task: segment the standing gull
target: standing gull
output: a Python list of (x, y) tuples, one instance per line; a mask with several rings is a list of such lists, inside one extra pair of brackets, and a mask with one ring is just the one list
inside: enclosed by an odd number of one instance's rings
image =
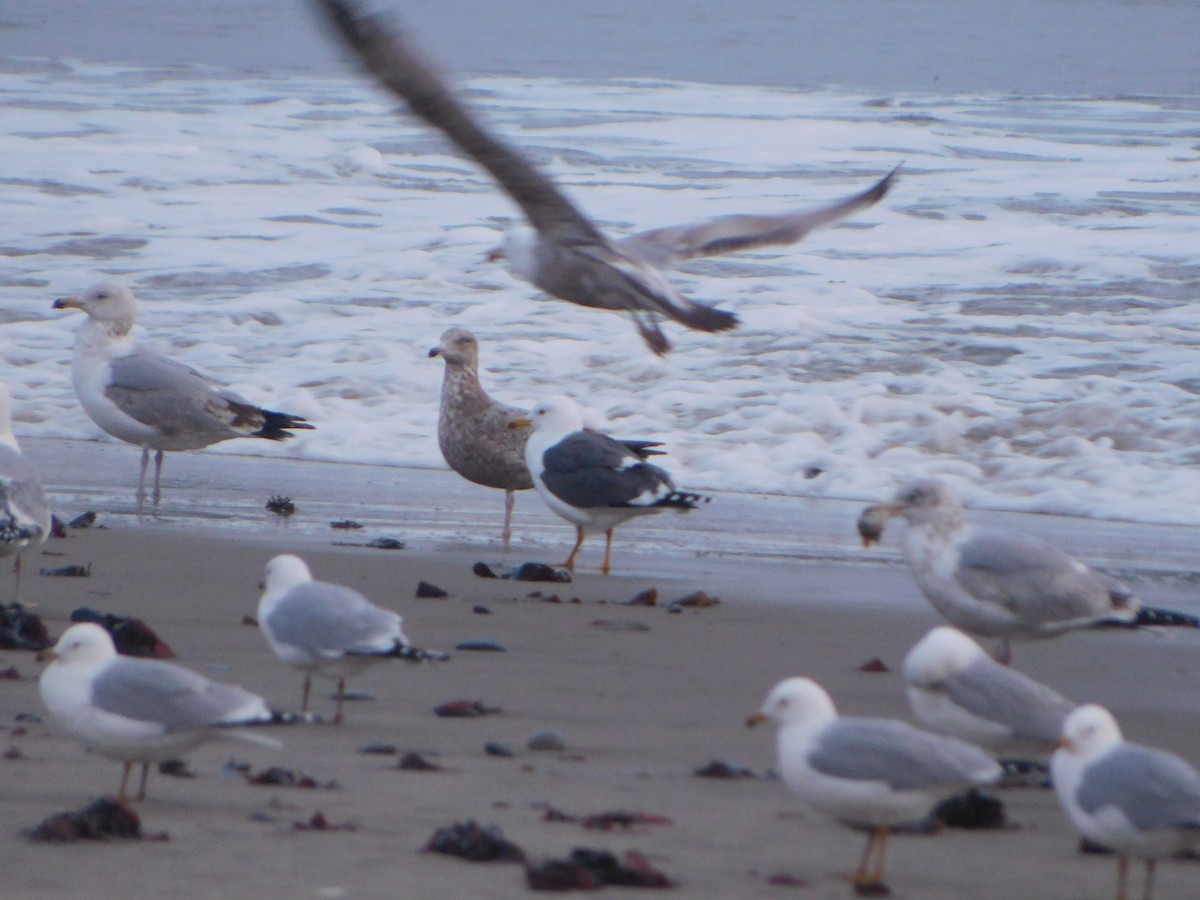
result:
[(531, 489), (533, 484), (524, 456), (528, 430), (509, 428), (511, 422), (522, 417), (523, 411), (496, 401), (483, 390), (478, 377), (478, 342), (472, 332), (454, 326), (443, 333), (438, 344), (429, 351), (429, 357), (441, 356), (445, 363), (438, 424), (438, 443), (444, 459), (451, 468), (470, 482), (505, 490), (505, 513), (501, 539), (506, 547), (511, 542), (511, 523), (515, 491)]
[(334, 723), (343, 722), (342, 708), (346, 679), (384, 658), (425, 659), (436, 655), (411, 647), (401, 627), (401, 615), (371, 604), (360, 592), (344, 586), (314, 580), (306, 563), (295, 555), (278, 555), (266, 565), (264, 590), (257, 609), (258, 624), (269, 645), (280, 659), (305, 673), (301, 711), (307, 713), (312, 673), (335, 679), (338, 685)]
[(1032, 535), (966, 524), (960, 502), (947, 484), (931, 479), (917, 481), (902, 488), (891, 502), (873, 505), (863, 512), (858, 527), (865, 546), (880, 539), (888, 518), (901, 515), (908, 525), (903, 544), (910, 571), (927, 600), (953, 625), (973, 635), (1001, 639), (1000, 661), (1011, 659), (1010, 640), (1044, 638), (1101, 623), (1136, 623), (1141, 605), (1130, 589), (1116, 579), (1094, 570)]
[(367, 70), (409, 106), (412, 112), (447, 135), (461, 150), (489, 172), (525, 214), (532, 228), (509, 231), (503, 252), (516, 273), (550, 295), (588, 307), (628, 311), (646, 344), (658, 355), (664, 354), (671, 348), (656, 319), (660, 315), (702, 332), (717, 332), (735, 327), (738, 320), (733, 314), (681, 296), (660, 269), (681, 260), (797, 241), (813, 228), (831, 222), (878, 201), (888, 192), (894, 172), (863, 193), (821, 209), (766, 216), (741, 215), (645, 232), (622, 241), (610, 241), (559, 189), (518, 151), (485, 128), (455, 96), (435, 66), (428, 61), (406, 34), (390, 29), (379, 17), (363, 15), (351, 0), (319, 0), (332, 22)]
[(239, 687), (216, 682), (174, 663), (118, 655), (108, 632), (95, 623), (79, 623), (68, 628), (48, 654), (53, 660), (40, 676), (39, 689), (43, 703), (59, 725), (88, 748), (124, 764), (117, 800), (124, 802), (129, 775), (134, 763), (142, 763), (142, 774), (137, 800), (144, 800), (149, 764), (183, 755), (205, 741), (228, 736), (278, 748), (278, 742), (238, 727), (268, 724), (277, 719), (262, 698)]
[(1118, 853), (1118, 900), (1125, 899), (1130, 856), (1144, 859), (1146, 872), (1143, 900), (1152, 900), (1156, 860), (1200, 846), (1200, 773), (1186, 761), (1166, 751), (1125, 741), (1118, 725), (1109, 711), (1097, 705), (1082, 705), (1066, 718), (1060, 743), (1050, 762), (1057, 797), (1071, 822), (1087, 838)]
[(929, 632), (908, 652), (902, 667), (908, 698), (916, 717), (929, 729), (993, 749), (1030, 750), (1048, 756), (1061, 734), (1063, 720), (1076, 705), (1052, 689), (992, 659), (976, 642), (959, 630), (940, 625)]
[[(770, 691), (760, 710), (746, 722), (752, 726), (771, 719), (779, 726), (777, 737), (778, 764), (785, 784), (813, 807), (853, 827), (869, 829), (869, 837), (858, 869), (851, 878), (859, 889), (881, 889), (889, 826), (923, 820), (936, 804), (968, 788), (997, 781), (1001, 773), (1000, 766), (982, 750), (958, 740), (925, 732), (901, 721), (854, 717), (839, 717), (828, 693), (813, 680), (795, 677), (783, 680)], [(873, 849), (876, 857), (875, 867), (870, 866)]]
[(576, 526), (577, 541), (563, 566), (571, 571), (587, 533), (605, 532), (606, 548), (601, 574), (609, 574), (613, 533), (616, 526), (634, 517), (658, 513), (668, 509), (686, 513), (705, 497), (676, 490), (667, 472), (644, 461), (651, 455), (661, 455), (654, 442), (618, 440), (584, 428), (581, 408), (568, 397), (554, 397), (537, 404), (527, 419), (516, 420), (510, 427), (533, 426), (525, 450), (525, 459), (540, 497), (552, 511)]
[(55, 309), (72, 308), (83, 310), (88, 316), (76, 333), (72, 367), (74, 387), (81, 404), (95, 423), (110, 435), (142, 447), (137, 503), (139, 515), (144, 505), (146, 472), (151, 448), (156, 451), (153, 502), (156, 511), (161, 495), (160, 482), (164, 451), (198, 449), (233, 438), (252, 437), (280, 441), (293, 437), (289, 429), (313, 429), (301, 416), (257, 408), (233, 392), (217, 387), (200, 373), (139, 346), (130, 333), (135, 321), (135, 302), (132, 293), (119, 282), (104, 282), (94, 285), (78, 297), (60, 298), (53, 303)]
[(21, 603), (22, 569), (22, 552), (33, 542), (42, 543), (51, 532), (51, 513), (46, 503), (39, 475), (27, 457), (23, 455), (12, 429), (11, 398), (7, 385), (0, 381), (0, 556), (15, 555), (15, 600)]

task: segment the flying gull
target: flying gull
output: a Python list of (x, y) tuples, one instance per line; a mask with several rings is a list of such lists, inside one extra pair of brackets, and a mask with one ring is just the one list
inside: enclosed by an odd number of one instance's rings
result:
[(1064, 718), (1077, 705), (1052, 689), (992, 659), (976, 642), (959, 630), (941, 625), (928, 632), (908, 653), (902, 667), (909, 702), (918, 720), (929, 729), (995, 750), (1020, 749), (1048, 755), (1060, 736)]
[(51, 532), (51, 513), (46, 503), (40, 478), (36, 469), (22, 452), (12, 429), (11, 399), (7, 385), (0, 381), (0, 556), (15, 555), (16, 590), (14, 600), (21, 603), (22, 569), (22, 552), (33, 542), (42, 543)]
[(338, 680), (334, 723), (343, 722), (342, 704), (347, 677), (359, 673), (380, 659), (397, 658), (413, 660), (444, 658), (444, 654), (413, 648), (402, 630), (402, 619), (399, 614), (372, 604), (360, 593), (348, 587), (314, 580), (306, 563), (295, 555), (279, 555), (268, 561), (265, 572), (264, 590), (257, 609), (258, 624), (269, 645), (281, 660), (305, 673), (301, 711), (307, 713), (312, 674)]
[(262, 698), (239, 687), (216, 682), (174, 663), (118, 655), (108, 632), (95, 623), (79, 623), (68, 628), (48, 654), (53, 660), (40, 676), (39, 689), (43, 703), (56, 723), (91, 750), (124, 763), (117, 799), (124, 803), (129, 775), (134, 763), (142, 763), (142, 774), (137, 800), (144, 799), (150, 763), (180, 756), (206, 741), (229, 736), (278, 748), (279, 742), (243, 728), (280, 721)]
[(1125, 741), (1116, 721), (1106, 708), (1088, 704), (1073, 711), (1065, 721), (1059, 748), (1051, 757), (1051, 771), (1056, 794), (1070, 821), (1087, 838), (1118, 853), (1118, 899), (1125, 898), (1130, 857), (1144, 859), (1146, 872), (1143, 900), (1152, 899), (1157, 859), (1200, 847), (1200, 773), (1182, 758), (1162, 750)]
[(609, 574), (614, 527), (632, 518), (671, 509), (683, 513), (695, 508), (704, 498), (697, 494), (677, 491), (666, 471), (645, 461), (650, 455), (662, 455), (656, 442), (618, 440), (584, 428), (582, 410), (570, 397), (554, 397), (538, 403), (527, 418), (515, 421), (510, 427), (532, 426), (524, 457), (539, 495), (551, 510), (576, 526), (577, 542), (563, 566), (571, 571), (587, 533), (605, 532), (607, 548), (600, 572)]
[(76, 333), (72, 369), (75, 391), (84, 409), (99, 427), (114, 437), (142, 447), (137, 503), (139, 515), (144, 505), (146, 472), (151, 448), (156, 451), (153, 502), (156, 512), (162, 492), (160, 483), (164, 451), (199, 449), (232, 438), (249, 437), (280, 441), (293, 437), (289, 429), (313, 429), (302, 417), (255, 407), (237, 394), (217, 386), (196, 371), (139, 346), (130, 333), (135, 321), (135, 300), (127, 287), (112, 281), (95, 284), (78, 297), (60, 298), (53, 303), (55, 309), (73, 308), (83, 310), (88, 316)]
[[(816, 809), (852, 827), (868, 829), (869, 836), (859, 867), (851, 878), (859, 891), (885, 892), (882, 881), (888, 826), (924, 820), (936, 804), (966, 789), (998, 780), (1001, 766), (980, 749), (956, 739), (928, 733), (901, 721), (858, 717), (839, 717), (829, 694), (811, 679), (795, 677), (783, 680), (769, 692), (760, 710), (747, 720), (749, 726), (771, 719), (778, 725), (777, 748), (780, 771), (786, 785)], [(871, 868), (872, 850), (876, 852), (876, 864)]]
[(896, 173), (892, 172), (868, 190), (825, 208), (774, 215), (739, 215), (644, 232), (621, 241), (610, 241), (545, 175), (512, 146), (492, 133), (458, 100), (439, 71), (404, 32), (389, 27), (379, 16), (364, 15), (352, 0), (319, 0), (335, 27), (369, 72), (407, 104), (413, 113), (447, 135), (461, 151), (487, 170), (524, 213), (533, 229), (513, 229), (506, 236), (503, 253), (516, 273), (549, 295), (584, 306), (629, 312), (641, 336), (654, 353), (663, 355), (671, 348), (657, 321), (659, 315), (705, 333), (735, 328), (738, 318), (731, 313), (682, 296), (664, 275), (661, 268), (686, 259), (796, 242), (810, 230), (873, 204), (886, 194)]
[(529, 430), (509, 428), (511, 422), (522, 417), (523, 411), (496, 401), (486, 393), (480, 384), (478, 373), (478, 342), (472, 332), (454, 326), (443, 333), (438, 344), (429, 351), (429, 357), (441, 356), (445, 362), (438, 426), (438, 443), (444, 459), (451, 468), (469, 481), (505, 491), (505, 513), (501, 539), (506, 547), (511, 542), (511, 523), (515, 491), (531, 489), (534, 485), (523, 455)]
[(964, 521), (961, 503), (948, 485), (936, 479), (919, 480), (900, 489), (891, 503), (875, 504), (864, 511), (857, 525), (865, 546), (879, 540), (888, 519), (900, 515), (908, 524), (903, 544), (910, 571), (927, 600), (953, 625), (973, 635), (1000, 639), (999, 659), (1007, 663), (1011, 658), (1010, 640), (1044, 638), (1099, 624), (1156, 624), (1197, 626), (1195, 618), (1163, 610), (1143, 608), (1126, 584), (1094, 570), (1038, 538), (1023, 533), (970, 525)]

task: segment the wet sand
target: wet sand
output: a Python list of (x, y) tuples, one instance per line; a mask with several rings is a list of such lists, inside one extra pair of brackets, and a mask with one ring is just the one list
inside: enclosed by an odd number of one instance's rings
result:
[[(796, 673), (824, 682), (844, 713), (908, 717), (897, 669), (904, 652), (938, 619), (919, 597), (892, 548), (864, 554), (850, 529), (860, 504), (724, 495), (696, 514), (627, 525), (618, 531), (614, 577), (594, 573), (602, 547), (588, 545), (574, 584), (550, 585), (481, 579), (470, 571), (474, 562), (558, 561), (572, 535), (528, 494), (518, 498), (514, 548), (506, 554), (497, 539), (502, 498), (448, 474), (189, 453), (168, 457), (164, 518), (140, 523), (128, 513), (137, 451), (105, 443), (34, 441), (60, 515), (99, 509), (106, 528), (74, 531), (29, 558), (30, 568), (91, 563), (89, 579), (32, 577), (27, 592), (56, 635), (78, 605), (144, 617), (176, 651), (180, 662), (261, 693), (283, 709), (298, 706), (302, 676), (275, 660), (258, 631), (241, 620), (255, 610), (262, 567), (275, 552), (299, 552), (320, 578), (353, 586), (404, 615), (407, 633), (420, 646), (450, 650), (464, 639), (498, 640), (508, 653), (456, 651), (445, 664), (380, 664), (352, 683), (376, 699), (349, 704), (347, 724), (298, 726), (281, 731), (282, 751), (229, 741), (202, 746), (188, 757), (194, 780), (151, 775), (148, 799), (137, 806), (145, 832), (167, 832), (167, 842), (58, 846), (27, 844), (18, 831), (116, 789), (120, 768), (41, 723), (13, 735), (17, 713), (42, 713), (35, 680), (41, 666), (27, 653), (3, 652), (0, 668), (15, 665), (23, 678), (0, 682), (0, 723), (20, 759), (0, 759), (0, 864), (6, 897), (510, 897), (528, 894), (518, 865), (474, 864), (420, 851), (435, 829), (465, 819), (498, 826), (533, 857), (563, 856), (576, 846), (641, 852), (678, 883), (674, 897), (851, 897), (844, 875), (855, 867), (863, 838), (808, 810), (773, 779), (710, 780), (691, 772), (717, 758), (763, 773), (775, 766), (773, 733), (741, 724), (776, 680)], [(1048, 790), (1002, 791), (1011, 827), (1000, 831), (898, 837), (888, 856), (888, 881), (898, 897), (1080, 898), (1111, 895), (1115, 862), (1077, 854), (1077, 839)], [(1017, 666), (1076, 698), (1112, 707), (1129, 737), (1172, 749), (1195, 761), (1200, 634), (1105, 631), (1016, 647)], [(1193, 609), (1192, 530), (1027, 517), (1012, 517), (1128, 574), (1147, 602)], [(340, 786), (335, 790), (251, 786), (221, 771), (231, 757), (258, 769), (280, 765)], [(543, 819), (545, 803), (573, 816), (621, 810), (669, 817), (671, 823), (606, 832)], [(721, 598), (720, 606), (677, 613), (618, 605), (653, 586), (662, 604), (699, 589)], [(1170, 862), (1160, 870), (1160, 898), (1194, 897), (1200, 863)], [(358, 753), (368, 742), (421, 752), (448, 772), (400, 771), (395, 757)], [(476, 719), (438, 718), (432, 708), (454, 699), (478, 700), (503, 712)], [(552, 727), (567, 739), (563, 752), (525, 750), (530, 733)], [(286, 523), (260, 509), (270, 493), (290, 493), (299, 511)], [(383, 535), (408, 541), (399, 552), (335, 545)], [(317, 811), (353, 831), (294, 832)], [(448, 599), (415, 599), (419, 579), (449, 590)], [(779, 871), (806, 880), (808, 888), (773, 886), (766, 879)], [(317, 682), (315, 711), (331, 712), (330, 683)], [(330, 519), (363, 521), (363, 532), (332, 531)], [(875, 656), (894, 671), (868, 675), (857, 667)], [(486, 755), (489, 740), (513, 747), (513, 759)]]

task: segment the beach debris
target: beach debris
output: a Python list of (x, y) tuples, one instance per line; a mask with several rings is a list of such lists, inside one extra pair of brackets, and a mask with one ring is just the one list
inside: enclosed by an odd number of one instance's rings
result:
[(449, 592), (431, 583), (422, 580), (418, 582), (415, 595), (418, 598), (441, 599), (449, 597)]
[(434, 709), (434, 714), (440, 717), (465, 718), (472, 718), (501, 713), (499, 708), (485, 706), (481, 701), (456, 700), (441, 704)]
[(448, 770), (431, 761), (421, 754), (414, 751), (408, 751), (401, 758), (398, 764), (398, 768), (402, 770), (413, 771), (443, 772)]
[(755, 778), (756, 774), (752, 770), (723, 760), (713, 760), (692, 772), (693, 776), (718, 779), (730, 779)]
[(468, 651), (493, 652), (507, 652), (507, 647), (495, 641), (489, 640), (473, 639), (460, 642), (455, 646), (455, 650)]
[(255, 616), (248, 614), (244, 614), (241, 620), (241, 624), (244, 626), (258, 627), (258, 622)]
[(658, 591), (654, 588), (649, 588), (641, 592), (623, 605), (653, 607), (657, 605)]
[(721, 600), (703, 591), (696, 591), (669, 603), (667, 607), (668, 612), (677, 612), (683, 609), (691, 609), (710, 608), (721, 604)]
[(547, 804), (542, 819), (547, 822), (565, 822), (581, 824), (585, 829), (608, 831), (616, 829), (629, 829), (639, 825), (672, 825), (673, 821), (668, 817), (655, 814), (617, 810), (582, 816), (576, 816), (565, 813)]
[(997, 787), (1008, 788), (1033, 787), (1044, 789), (1050, 789), (1052, 785), (1050, 778), (1049, 765), (1044, 761), (1024, 759), (999, 759), (1003, 772)]
[(405, 548), (405, 542), (395, 538), (382, 536), (368, 541), (365, 546), (369, 548), (387, 550), (401, 550)]
[(889, 668), (880, 658), (876, 657), (865, 662), (858, 667), (858, 671), (866, 673), (885, 673), (890, 672)]
[(472, 607), (472, 613), (479, 615), (491, 615), (492, 613), (490, 609), (486, 606), (477, 604)]
[(932, 817), (946, 827), (950, 828), (976, 830), (1005, 828), (1006, 823), (1006, 814), (1001, 801), (974, 788), (964, 793), (947, 799), (934, 808)]
[(51, 646), (53, 642), (45, 625), (37, 614), (28, 611), (22, 604), (14, 602), (0, 605), (0, 649), (39, 651)]
[(91, 562), (85, 565), (73, 564), (60, 567), (47, 569), (45, 568), (39, 569), (39, 575), (46, 577), (90, 577), (91, 569)]
[(51, 519), (50, 537), (58, 539), (64, 539), (68, 537), (64, 524), (57, 516), (52, 514)]
[(317, 810), (309, 820), (293, 822), (293, 831), (347, 831), (352, 832), (357, 830), (357, 826), (352, 823), (332, 824), (321, 811)]
[(271, 495), (265, 504), (265, 508), (276, 515), (285, 518), (292, 516), (297, 511), (297, 507), (290, 497), (282, 495)]
[(159, 773), (165, 776), (187, 779), (192, 779), (197, 777), (195, 772), (189, 768), (185, 760), (177, 758), (160, 761), (157, 768)]
[(510, 758), (516, 755), (514, 751), (507, 745), (499, 742), (490, 741), (485, 743), (484, 750), (487, 755), (504, 758)]
[(348, 519), (329, 522), (331, 529), (338, 530), (360, 530), (364, 527), (360, 522)]
[(534, 582), (568, 583), (572, 581), (571, 573), (565, 569), (536, 562), (527, 562), (515, 567), (493, 566), (483, 562), (476, 562), (471, 571), (480, 578), (495, 578)]
[(114, 839), (151, 840), (167, 840), (167, 835), (163, 833), (151, 836), (143, 835), (139, 816), (129, 807), (109, 796), (104, 796), (74, 812), (65, 812), (52, 815), (33, 828), (25, 832), (25, 836), (32, 842), (72, 842), (82, 840), (104, 841)]
[(607, 885), (649, 888), (670, 888), (675, 884), (664, 874), (652, 866), (644, 856), (633, 850), (627, 851), (621, 860), (608, 851), (577, 847), (566, 860), (550, 860), (537, 866), (529, 866), (526, 871), (526, 879), (529, 889), (547, 891), (594, 890)]
[(506, 839), (498, 826), (493, 824), (485, 828), (470, 820), (437, 829), (425, 846), (426, 851), (459, 857), (474, 862), (500, 862), (523, 863), (526, 858), (525, 852), (516, 844)]
[(9, 761), (17, 761), (25, 758), (20, 748), (15, 745), (10, 745), (0, 756), (0, 758)]
[(592, 621), (590, 624), (608, 631), (619, 632), (644, 632), (650, 630), (649, 625), (643, 622), (637, 620), (621, 619), (598, 619)]
[(85, 511), (71, 520), (67, 525), (68, 528), (75, 529), (79, 529), (88, 528), (94, 526), (98, 517), (96, 511)]
[(399, 752), (396, 745), (388, 743), (370, 743), (361, 745), (357, 749), (358, 753), (371, 755), (395, 755)]
[(248, 784), (258, 786), (291, 787), (306, 789), (337, 790), (341, 787), (335, 780), (322, 783), (304, 773), (282, 767), (273, 766), (256, 773), (250, 772), (248, 765), (240, 772)]
[(7, 681), (16, 681), (21, 679), (20, 674), (15, 665), (11, 665), (0, 671), (0, 680)]
[(807, 888), (811, 886), (810, 882), (802, 877), (791, 873), (781, 871), (773, 873), (764, 880), (768, 883), (773, 886), (803, 888)]
[(111, 635), (118, 653), (126, 656), (165, 659), (176, 657), (174, 651), (141, 619), (102, 612), (86, 607), (79, 607), (71, 613), (70, 619), (71, 623), (90, 622), (100, 625)]
[(566, 749), (566, 738), (559, 732), (551, 727), (534, 731), (530, 736), (527, 742), (528, 749), (536, 751), (561, 751)]
[(362, 689), (344, 688), (329, 695), (329, 699), (337, 701), (348, 702), (372, 702), (376, 700), (376, 696), (372, 693)]

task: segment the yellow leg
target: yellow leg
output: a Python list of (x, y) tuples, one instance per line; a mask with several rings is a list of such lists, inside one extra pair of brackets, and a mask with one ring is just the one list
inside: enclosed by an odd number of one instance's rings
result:
[(610, 571), (612, 544), (614, 529), (610, 528), (605, 531), (606, 537), (606, 549), (603, 563), (600, 570), (602, 575), (608, 575)]
[(572, 572), (575, 564), (575, 559), (584, 541), (584, 532), (582, 527), (577, 526), (577, 540), (569, 556), (561, 566)]
[(863, 854), (858, 868), (852, 876), (852, 881), (856, 884), (864, 882), (868, 880), (867, 872), (869, 865), (876, 838), (876, 832), (874, 829), (869, 832)]

